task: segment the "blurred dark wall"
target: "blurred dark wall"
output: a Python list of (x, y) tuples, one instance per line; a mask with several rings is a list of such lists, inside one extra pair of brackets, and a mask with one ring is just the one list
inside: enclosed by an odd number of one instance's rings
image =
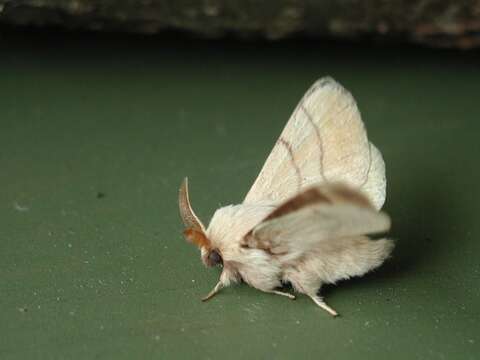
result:
[(471, 48), (480, 46), (480, 0), (455, 1), (439, 0), (410, 1), (404, 0), (366, 0), (362, 1), (344, 0), (315, 1), (311, 0), (206, 0), (200, 1), (174, 0), (13, 0), (0, 0), (0, 24), (14, 25), (55, 26), (78, 29), (155, 33), (170, 29), (181, 30), (208, 37), (220, 37), (231, 34), (241, 37), (260, 37), (276, 39), (292, 36), (305, 36), (356, 38), (379, 38), (388, 41), (405, 41), (443, 47)]

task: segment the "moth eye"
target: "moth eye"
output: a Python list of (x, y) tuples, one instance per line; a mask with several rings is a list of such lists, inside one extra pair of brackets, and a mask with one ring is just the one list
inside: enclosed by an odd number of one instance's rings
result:
[(209, 253), (208, 258), (208, 262), (210, 266), (213, 266), (218, 265), (223, 263), (223, 261), (220, 255), (216, 250), (213, 250)]

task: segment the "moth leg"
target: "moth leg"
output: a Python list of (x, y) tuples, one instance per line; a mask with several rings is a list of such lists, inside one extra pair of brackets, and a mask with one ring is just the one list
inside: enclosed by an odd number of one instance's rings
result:
[(317, 295), (309, 295), (310, 298), (320, 307), (325, 310), (333, 316), (335, 317), (338, 316), (338, 313), (324, 302), (323, 298), (322, 298)]
[(224, 286), (225, 285), (221, 282), (223, 281), (219, 281), (216, 285), (213, 290), (210, 291), (208, 295), (203, 298), (202, 299), (203, 303), (204, 302), (210, 299), (220, 291)]
[(264, 290), (264, 292), (269, 293), (275, 294), (287, 297), (292, 300), (294, 300), (296, 299), (295, 295), (285, 292), (274, 290)]

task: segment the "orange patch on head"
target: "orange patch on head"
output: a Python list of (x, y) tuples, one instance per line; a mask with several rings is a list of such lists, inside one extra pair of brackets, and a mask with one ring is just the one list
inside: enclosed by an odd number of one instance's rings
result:
[(185, 229), (183, 233), (186, 239), (190, 242), (196, 245), (200, 248), (202, 247), (209, 248), (210, 248), (210, 242), (203, 231), (201, 231), (194, 229), (190, 227), (190, 228)]

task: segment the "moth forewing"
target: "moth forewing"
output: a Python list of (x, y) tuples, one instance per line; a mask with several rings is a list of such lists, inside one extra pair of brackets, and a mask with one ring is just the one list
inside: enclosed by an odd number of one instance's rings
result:
[(367, 178), (365, 184), (361, 188), (364, 193), (368, 194), (369, 198), (373, 205), (377, 210), (381, 209), (385, 201), (386, 195), (386, 187), (385, 164), (382, 156), (379, 150), (372, 144), (370, 145), (371, 162)]
[(370, 146), (362, 119), (355, 101), (350, 93), (329, 76), (316, 81), (302, 98), (286, 125), (244, 201), (250, 203), (261, 201), (282, 201), (294, 195), (304, 188), (314, 184), (340, 181), (359, 188), (365, 184), (368, 176), (371, 163)]
[(259, 248), (266, 249), (273, 254), (286, 256), (291, 259), (320, 247), (322, 242), (326, 242), (341, 238), (380, 233), (388, 231), (390, 227), (390, 219), (388, 215), (382, 212), (377, 212), (364, 196), (359, 192), (340, 184), (333, 184), (315, 187), (301, 192), (281, 205), (254, 228), (244, 239), (245, 245), (251, 248)]
[(344, 237), (382, 233), (388, 231), (390, 227), (390, 218), (384, 213), (378, 212), (352, 205), (345, 204), (331, 205), (320, 204), (306, 207), (289, 214), (282, 217), (276, 218), (261, 224), (253, 230), (252, 236), (256, 238), (271, 242), (280, 241), (290, 241), (294, 247), (296, 241), (303, 237), (302, 241), (315, 243), (321, 241)]

